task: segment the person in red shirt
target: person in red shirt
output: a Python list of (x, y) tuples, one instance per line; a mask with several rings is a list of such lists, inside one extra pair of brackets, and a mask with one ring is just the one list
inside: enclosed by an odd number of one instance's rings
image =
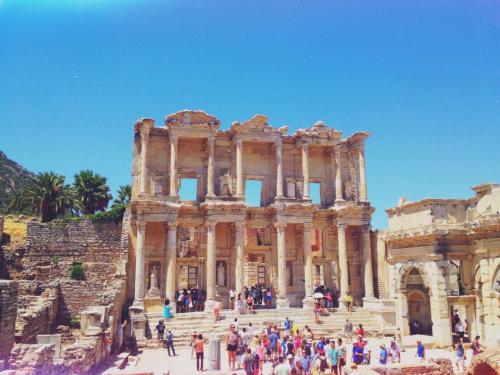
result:
[(359, 324), (359, 326), (357, 330), (356, 329), (356, 333), (362, 337), (365, 337), (366, 333), (362, 325), (363, 324)]
[(203, 338), (202, 334), (199, 334), (194, 344), (194, 346), (196, 354), (196, 361), (197, 371), (203, 371), (204, 348), (204, 344), (205, 344), (207, 340)]

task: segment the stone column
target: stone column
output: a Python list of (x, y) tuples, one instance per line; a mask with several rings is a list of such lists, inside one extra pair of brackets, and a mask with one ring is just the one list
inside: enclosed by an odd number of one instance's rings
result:
[(166, 286), (166, 297), (170, 299), (170, 303), (175, 309), (176, 298), (175, 300), (176, 282), (176, 263), (177, 235), (177, 224), (173, 222), (169, 222), (166, 224), (167, 230), (167, 263)]
[(148, 173), (147, 163), (148, 155), (149, 133), (149, 128), (143, 128), (141, 131), (141, 147), (140, 170), (140, 194), (142, 195), (146, 194), (147, 183)]
[(311, 223), (305, 223), (303, 227), (303, 241), (304, 259), (305, 291), (305, 297), (303, 301), (303, 308), (312, 308), (314, 304), (312, 287), (313, 283), (313, 271), (312, 258), (311, 243), (312, 227), (313, 227)]
[(240, 138), (235, 141), (236, 151), (236, 166), (237, 178), (236, 191), (236, 195), (239, 199), (243, 197), (243, 169), (242, 165), (243, 153), (243, 142)]
[(282, 157), (282, 144), (281, 140), (276, 143), (276, 151), (277, 173), (277, 179), (276, 194), (276, 198), (283, 198), (283, 178)]
[(177, 198), (177, 153), (178, 139), (177, 135), (170, 133), (170, 196)]
[(336, 148), (334, 151), (335, 174), (335, 197), (336, 195), (335, 201), (338, 202), (343, 202), (344, 200), (342, 188), (341, 166), (341, 154), (340, 150)]
[(368, 201), (367, 195), (366, 178), (365, 160), (364, 155), (364, 150), (360, 149), (358, 153), (359, 165), (359, 169), (360, 191), (360, 195), (359, 197), (360, 201), (364, 202)]
[(277, 230), (277, 259), (278, 281), (278, 295), (276, 301), (276, 308), (278, 309), (289, 308), (289, 303), (287, 295), (286, 265), (286, 256), (285, 235), (285, 231), (286, 223), (274, 223)]
[(373, 275), (372, 264), (371, 248), (370, 233), (370, 226), (365, 224), (362, 228), (363, 257), (364, 265), (364, 279), (365, 299), (374, 299)]
[(241, 293), (243, 289), (244, 285), (244, 270), (243, 266), (244, 258), (243, 260), (244, 254), (244, 222), (235, 222), (236, 232), (235, 238), (236, 246), (236, 252), (235, 275), (235, 289), (236, 293)]
[(308, 150), (308, 145), (304, 144), (301, 146), (302, 152), (302, 160), (303, 182), (303, 199), (308, 200), (310, 199), (309, 188), (309, 171)]
[(346, 308), (343, 302), (349, 288), (348, 269), (347, 253), (346, 234), (346, 224), (340, 223), (337, 225), (338, 231), (338, 244), (339, 258), (340, 280), (340, 289), (341, 293), (340, 297), (339, 306)]
[(207, 283), (206, 288), (207, 290), (205, 307), (205, 311), (210, 312), (212, 311), (215, 304), (216, 286), (216, 245), (215, 241), (216, 229), (216, 222), (207, 222), (206, 226), (207, 228), (207, 243), (206, 266), (206, 277)]
[(215, 196), (214, 191), (214, 148), (215, 138), (210, 136), (207, 140), (208, 144), (208, 154), (207, 177), (207, 198), (210, 198)]
[(144, 261), (145, 245), (146, 223), (145, 221), (137, 221), (136, 226), (137, 226), (136, 239), (135, 266), (135, 284), (134, 305), (143, 305), (144, 291)]

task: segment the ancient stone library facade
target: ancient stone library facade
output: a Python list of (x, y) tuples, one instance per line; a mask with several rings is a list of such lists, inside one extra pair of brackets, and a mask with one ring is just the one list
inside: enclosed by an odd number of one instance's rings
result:
[[(147, 307), (161, 302), (165, 296), (174, 301), (175, 291), (180, 288), (197, 288), (206, 292), (208, 310), (216, 300), (226, 303), (230, 289), (240, 291), (246, 286), (258, 284), (272, 288), (277, 308), (311, 306), (313, 285), (324, 285), (345, 294), (350, 289), (358, 306), (364, 298), (374, 298), (374, 288), (370, 221), (373, 210), (367, 196), (364, 149), (364, 143), (369, 134), (361, 131), (344, 138), (342, 133), (319, 122), (309, 128), (289, 134), (286, 126), (272, 127), (265, 116), (257, 115), (245, 122), (234, 122), (227, 131), (221, 131), (219, 119), (200, 111), (181, 111), (166, 117), (165, 126), (155, 127), (152, 119), (142, 119), (136, 123), (133, 153), (133, 196), (131, 206), (135, 256), (133, 277), (135, 305)], [(261, 182), (259, 207), (251, 207), (244, 202), (245, 190), (249, 181)], [(182, 200), (178, 191), (187, 178), (196, 182), (196, 198), (190, 201)], [(310, 188), (315, 187), (319, 190), (320, 201), (312, 203)]]

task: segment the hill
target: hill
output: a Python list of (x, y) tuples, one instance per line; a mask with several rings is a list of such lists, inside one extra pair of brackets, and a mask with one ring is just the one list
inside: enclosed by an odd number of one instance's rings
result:
[(14, 194), (27, 185), (34, 176), (33, 172), (29, 171), (14, 161), (9, 159), (4, 152), (0, 151), (0, 212), (4, 212)]

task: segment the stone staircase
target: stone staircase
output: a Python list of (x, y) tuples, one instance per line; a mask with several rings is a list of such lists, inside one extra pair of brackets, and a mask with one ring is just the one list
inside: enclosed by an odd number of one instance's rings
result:
[[(356, 329), (358, 324), (362, 324), (369, 336), (395, 335), (396, 326), (382, 326), (380, 315), (376, 312), (366, 309), (358, 308), (350, 314), (346, 311), (333, 309), (327, 315), (321, 316), (321, 321), (318, 325), (314, 321), (313, 311), (294, 308), (289, 309), (257, 309), (254, 314), (239, 315), (231, 310), (222, 310), (220, 322), (214, 323), (212, 313), (196, 312), (177, 314), (169, 321), (165, 321), (166, 328), (172, 330), (176, 347), (189, 346), (191, 332), (202, 333), (204, 337), (216, 336), (223, 337), (227, 332), (230, 324), (237, 318), (240, 330), (251, 322), (255, 333), (260, 332), (266, 327), (268, 323), (276, 324), (281, 328), (282, 321), (287, 317), (293, 321), (297, 321), (300, 327), (307, 325), (311, 328), (315, 336), (336, 337), (343, 334), (346, 319), (350, 319)], [(148, 322), (146, 332), (148, 339), (148, 347), (157, 347), (155, 328), (159, 320), (163, 318), (161, 313), (146, 313)]]

